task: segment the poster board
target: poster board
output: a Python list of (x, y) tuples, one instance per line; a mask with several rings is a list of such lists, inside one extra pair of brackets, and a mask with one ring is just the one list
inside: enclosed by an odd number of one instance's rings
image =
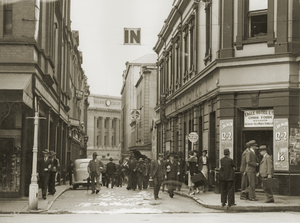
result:
[(219, 154), (220, 160), (223, 156), (224, 158), (224, 149), (227, 148), (230, 150), (230, 158), (234, 159), (233, 158), (233, 119), (228, 119), (226, 120), (220, 120), (220, 141), (219, 146), (220, 144)]

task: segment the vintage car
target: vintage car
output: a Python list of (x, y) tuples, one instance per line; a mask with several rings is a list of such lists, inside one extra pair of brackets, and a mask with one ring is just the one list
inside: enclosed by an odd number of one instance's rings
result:
[(72, 178), (73, 179), (72, 182), (73, 189), (77, 189), (80, 185), (83, 186), (87, 186), (88, 182), (88, 178), (89, 176), (87, 168), (88, 164), (91, 159), (76, 159), (74, 162), (74, 172)]

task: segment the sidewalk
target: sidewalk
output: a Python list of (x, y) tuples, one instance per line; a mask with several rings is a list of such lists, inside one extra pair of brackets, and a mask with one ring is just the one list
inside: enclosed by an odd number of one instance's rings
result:
[(28, 197), (20, 198), (0, 198), (0, 214), (18, 214), (37, 213), (41, 213), (49, 210), (55, 200), (62, 194), (66, 191), (70, 189), (70, 185), (60, 185), (62, 186), (57, 186), (55, 187), (56, 191), (55, 195), (47, 195), (45, 200), (42, 198), (41, 189), (39, 191), (38, 206), (38, 210), (33, 210), (29, 211), (28, 208), (29, 199)]
[(256, 192), (256, 197), (258, 201), (241, 200), (239, 191), (235, 193), (235, 206), (228, 207), (227, 205), (223, 207), (221, 205), (221, 194), (217, 194), (211, 191), (204, 193), (201, 190), (199, 194), (191, 195), (188, 194), (188, 188), (182, 188), (181, 191), (175, 191), (174, 193), (178, 195), (185, 196), (195, 200), (195, 201), (203, 206), (208, 208), (220, 210), (224, 210), (230, 212), (270, 212), (291, 211), (300, 212), (300, 196), (288, 196), (274, 195), (275, 203), (265, 203), (266, 198), (264, 192)]

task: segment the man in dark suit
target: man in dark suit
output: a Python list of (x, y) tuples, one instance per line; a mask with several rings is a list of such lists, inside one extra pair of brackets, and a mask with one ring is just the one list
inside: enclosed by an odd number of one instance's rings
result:
[(97, 160), (97, 154), (95, 151), (93, 154), (93, 158), (89, 163), (87, 169), (90, 176), (92, 190), (92, 194), (94, 194), (95, 192), (95, 180), (96, 182), (96, 194), (98, 194), (100, 191), (100, 176), (103, 169), (104, 165), (98, 158)]
[(134, 190), (136, 189), (137, 183), (137, 176), (136, 167), (137, 163), (135, 158), (133, 154), (130, 158), (128, 165), (128, 183), (127, 190), (133, 189)]
[(109, 183), (111, 183), (111, 187), (113, 190), (114, 178), (114, 174), (116, 173), (117, 167), (116, 169), (116, 165), (117, 164), (113, 163), (113, 158), (110, 158), (109, 161), (110, 161), (106, 166), (106, 172), (107, 180), (106, 185), (107, 189), (109, 187)]
[(146, 158), (144, 163), (143, 176), (143, 189), (147, 189), (148, 188), (149, 180), (150, 164), (150, 159)]
[(248, 193), (249, 195), (249, 200), (252, 201), (257, 201), (255, 193), (256, 175), (256, 167), (260, 166), (259, 165), (259, 161), (255, 153), (255, 151), (257, 148), (257, 144), (255, 140), (250, 140), (252, 141), (249, 141), (250, 150), (246, 154), (246, 173), (249, 184), (249, 186), (243, 191), (242, 192), (243, 194)]
[(143, 188), (143, 173), (145, 166), (144, 167), (144, 162), (142, 158), (140, 158), (137, 163), (136, 167), (137, 179), (137, 185), (139, 190), (142, 190)]
[[(184, 177), (186, 172), (185, 169), (185, 165), (186, 163), (183, 158), (183, 154), (180, 150), (178, 153), (178, 157), (177, 162), (179, 171), (179, 175), (177, 175), (177, 181), (180, 182), (184, 182)], [(180, 191), (181, 189), (181, 185), (183, 184), (178, 184), (177, 186), (177, 190)]]
[[(272, 178), (274, 174), (273, 171), (273, 166), (271, 157), (267, 152), (267, 147), (264, 145), (263, 145), (259, 147), (259, 149), (260, 153), (263, 158), (260, 163), (258, 176), (259, 176), (262, 178)], [(264, 202), (267, 203), (274, 203), (274, 199), (272, 189), (262, 185), (262, 187), (264, 191), (266, 194), (267, 200)]]
[(47, 150), (43, 151), (42, 150), (43, 155), (43, 159), (39, 160), (38, 167), (38, 173), (41, 189), (42, 187), (42, 195), (43, 199), (46, 199), (47, 190), (49, 182), (50, 174), (52, 166), (52, 161), (49, 157), (49, 151)]
[(168, 191), (170, 197), (173, 198), (174, 194), (175, 193), (173, 193), (176, 188), (176, 184), (175, 183), (177, 175), (179, 175), (179, 173), (178, 164), (175, 162), (174, 155), (171, 153), (169, 157), (169, 161), (166, 164), (167, 181), (169, 181), (167, 185)]
[(155, 200), (159, 199), (158, 195), (159, 193), (160, 187), (164, 179), (166, 178), (165, 173), (165, 166), (163, 162), (164, 158), (162, 153), (161, 152), (158, 156), (158, 160), (156, 160), (151, 163), (150, 172), (150, 178), (154, 179), (153, 180), (154, 188), (154, 198)]
[(219, 179), (221, 182), (221, 202), (224, 207), (227, 202), (227, 198), (228, 200), (228, 207), (230, 207), (235, 204), (234, 203), (234, 191), (235, 171), (235, 165), (233, 160), (229, 157), (230, 153), (230, 150), (226, 148), (225, 150), (224, 148), (224, 153), (225, 157), (224, 157), (220, 160), (221, 166), (219, 175)]
[(249, 143), (247, 142), (245, 146), (245, 150), (242, 155), (241, 162), (240, 170), (241, 174), (241, 191), (242, 191), (240, 195), (240, 199), (244, 200), (249, 199), (249, 194), (247, 193), (243, 193), (243, 192), (248, 186), (248, 180), (246, 170), (246, 154), (250, 151), (249, 148)]
[(52, 168), (51, 168), (49, 181), (48, 188), (48, 195), (54, 195), (56, 191), (55, 186), (56, 174), (60, 167), (60, 163), (58, 159), (56, 157), (56, 153), (54, 151), (50, 151), (49, 159), (52, 161)]

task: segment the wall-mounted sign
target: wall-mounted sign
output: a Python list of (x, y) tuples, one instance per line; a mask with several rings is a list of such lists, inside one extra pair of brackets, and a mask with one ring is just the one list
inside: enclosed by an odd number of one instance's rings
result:
[(140, 110), (135, 109), (131, 111), (131, 118), (132, 122), (134, 120), (139, 120), (140, 118)]
[(70, 118), (69, 119), (69, 124), (73, 126), (79, 126), (80, 123), (79, 120), (74, 119)]
[(272, 110), (246, 110), (248, 111), (244, 111), (244, 127), (273, 127), (274, 113), (274, 111)]
[(289, 141), (289, 134), (288, 119), (274, 119), (273, 135), (274, 141), (273, 157), (274, 163), (274, 170), (289, 170), (289, 156), (288, 158), (289, 153), (288, 152), (289, 144), (288, 139)]
[(231, 119), (227, 119), (229, 120), (220, 120), (220, 142), (219, 157), (220, 159), (224, 157), (224, 149), (227, 148), (230, 150), (230, 158), (234, 159), (233, 158), (233, 120)]

